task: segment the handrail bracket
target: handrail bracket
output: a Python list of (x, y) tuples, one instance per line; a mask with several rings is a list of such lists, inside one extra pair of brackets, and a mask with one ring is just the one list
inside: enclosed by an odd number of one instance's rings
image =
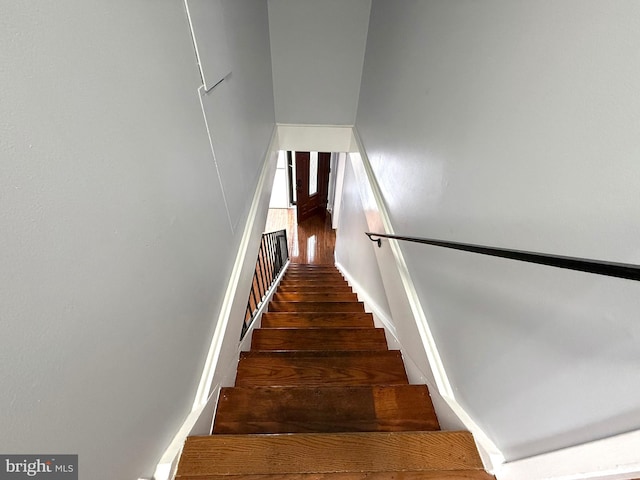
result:
[(371, 241), (377, 243), (378, 247), (381, 248), (382, 246), (382, 240), (380, 237), (376, 238), (372, 238), (374, 234), (367, 232), (365, 232), (365, 233)]

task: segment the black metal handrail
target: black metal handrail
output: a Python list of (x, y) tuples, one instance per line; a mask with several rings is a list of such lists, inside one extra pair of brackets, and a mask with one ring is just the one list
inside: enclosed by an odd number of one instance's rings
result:
[(620, 263), (582, 258), (510, 249), (463, 243), (424, 238), (365, 232), (371, 241), (376, 242), (380, 248), (382, 244), (381, 239), (386, 238), (425, 244), (486, 255), (545, 265), (549, 266), (633, 280), (640, 281), (640, 265)]
[(289, 257), (286, 229), (263, 234), (257, 258), (250, 292), (244, 318), (241, 336), (241, 341), (249, 329), (265, 299), (268, 292), (271, 287), (284, 267)]

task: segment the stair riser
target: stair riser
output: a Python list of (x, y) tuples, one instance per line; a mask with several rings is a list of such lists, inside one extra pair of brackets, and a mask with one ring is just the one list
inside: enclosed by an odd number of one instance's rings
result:
[(271, 301), (268, 307), (268, 312), (306, 312), (310, 313), (329, 312), (360, 312), (364, 313), (364, 307), (362, 303), (358, 302), (279, 302)]
[(304, 329), (257, 329), (252, 332), (251, 350), (274, 350), (278, 351), (295, 350), (328, 351), (332, 350), (355, 351), (387, 350), (386, 338), (383, 329), (344, 329), (318, 329), (314, 330)]
[(277, 289), (277, 293), (316, 293), (320, 294), (333, 293), (353, 293), (351, 287), (347, 285), (336, 285), (328, 286), (322, 285), (308, 286), (306, 285), (302, 286), (292, 287), (280, 284)]
[(294, 287), (315, 286), (313, 287), (322, 286), (349, 286), (345, 280), (337, 279), (293, 279), (283, 278), (279, 285), (284, 285)]
[(311, 313), (283, 312), (268, 312), (262, 315), (261, 323), (263, 328), (316, 328), (363, 327), (374, 327), (373, 319), (371, 314), (363, 313), (327, 313), (323, 314)]
[(283, 279), (300, 280), (337, 280), (342, 281), (345, 279), (339, 274), (333, 274), (325, 273), (327, 274), (313, 273), (309, 274), (299, 273), (286, 273)]
[(314, 387), (306, 388), (292, 387), (278, 388), (272, 387), (222, 388), (217, 410), (214, 434), (236, 434), (370, 431), (401, 431), (438, 430), (439, 428), (426, 386), (404, 385), (399, 386), (349, 387)]
[(298, 265), (291, 263), (287, 269), (287, 272), (322, 272), (339, 273), (340, 271), (333, 265)]
[(278, 291), (273, 297), (273, 301), (300, 301), (307, 302), (311, 301), (322, 302), (357, 302), (358, 300), (356, 293), (337, 293), (333, 292), (329, 293), (317, 293), (303, 292), (305, 293), (282, 292)]
[(326, 386), (351, 385), (408, 384), (403, 362), (398, 351), (381, 351), (379, 352), (328, 352), (308, 353), (300, 352), (294, 353), (242, 352), (238, 366), (235, 386), (303, 386), (322, 385)]
[(324, 271), (318, 270), (294, 270), (288, 269), (285, 275), (336, 275), (342, 277), (341, 273), (334, 270), (328, 270)]

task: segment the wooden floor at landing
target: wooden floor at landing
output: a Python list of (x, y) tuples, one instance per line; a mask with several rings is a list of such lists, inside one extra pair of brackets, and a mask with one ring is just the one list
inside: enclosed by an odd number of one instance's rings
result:
[(287, 230), (290, 258), (292, 263), (325, 264), (334, 265), (335, 233), (331, 225), (331, 217), (328, 213), (324, 216), (314, 216), (298, 224), (296, 217), (296, 211), (294, 207), (287, 209), (269, 209), (265, 230), (267, 232), (283, 229)]

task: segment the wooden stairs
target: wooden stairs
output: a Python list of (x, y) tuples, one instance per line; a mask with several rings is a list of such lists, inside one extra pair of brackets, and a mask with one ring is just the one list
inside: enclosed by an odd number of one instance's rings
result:
[(234, 387), (221, 389), (212, 435), (187, 438), (175, 478), (183, 480), (370, 480), (393, 479), (402, 480), (435, 479), (458, 480), (488, 480), (494, 478), (485, 472), (471, 436), (468, 432), (441, 432), (426, 385), (409, 385), (400, 352), (388, 350), (384, 330), (375, 328), (373, 319), (334, 266), (291, 264), (262, 319), (261, 328), (253, 331), (250, 351), (241, 353)]

